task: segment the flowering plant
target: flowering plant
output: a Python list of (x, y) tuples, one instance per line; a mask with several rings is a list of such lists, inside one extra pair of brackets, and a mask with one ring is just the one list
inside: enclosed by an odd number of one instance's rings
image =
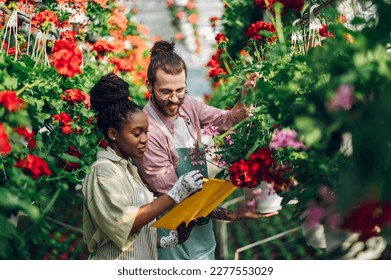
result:
[[(142, 29), (131, 18), (134, 12), (126, 13), (121, 3), (113, 0), (103, 1), (89, 1), (84, 1), (44, 1), (43, 11), (35, 12), (34, 3), (28, 3), (29, 9), (24, 9), (25, 2), (2, 1), (0, 15), (1, 38), (0, 59), (1, 70), (0, 81), (0, 220), (4, 230), (0, 236), (0, 243), (4, 244), (0, 253), (1, 259), (56, 258), (56, 256), (31, 254), (34, 247), (39, 244), (41, 248), (52, 245), (53, 227), (46, 221), (58, 218), (51, 213), (62, 207), (71, 208), (80, 203), (80, 184), (90, 166), (95, 159), (98, 147), (107, 145), (95, 125), (96, 117), (90, 106), (88, 91), (103, 74), (114, 71), (129, 83), (131, 97), (142, 106), (146, 101), (144, 81), (147, 61), (143, 61), (146, 54), (148, 38), (146, 34), (141, 33)], [(32, 225), (27, 231), (17, 231), (18, 221), (21, 213), (25, 214)], [(107, 17), (109, 23), (100, 20)], [(93, 26), (91, 20), (98, 20)], [(44, 255), (50, 253), (42, 250)], [(31, 22), (31, 29), (27, 28)]]
[[(226, 163), (229, 169), (222, 172), (222, 177), (231, 179), (236, 186), (252, 188), (264, 179), (272, 184), (277, 192), (284, 197), (283, 204), (294, 198), (299, 200), (297, 207), (298, 216), (304, 215), (312, 223), (356, 232), (362, 241), (374, 236), (381, 236), (389, 241), (391, 220), (389, 206), (391, 195), (389, 188), (389, 171), (390, 138), (385, 125), (391, 118), (390, 112), (385, 104), (390, 101), (387, 92), (391, 85), (390, 73), (391, 59), (386, 47), (389, 34), (383, 30), (391, 21), (383, 12), (390, 4), (385, 1), (373, 1), (377, 6), (375, 19), (363, 18), (358, 14), (346, 21), (347, 16), (340, 12), (340, 3), (323, 10), (323, 17), (327, 19), (327, 31), (322, 23), (315, 29), (301, 29), (293, 25), (293, 21), (300, 18), (300, 11), (309, 13), (310, 8), (305, 1), (294, 1), (298, 5), (284, 7), (275, 1), (227, 1), (225, 11), (221, 19), (223, 26), (222, 34), (229, 34), (227, 41), (223, 46), (219, 40), (216, 51), (208, 65), (213, 69), (221, 69), (218, 76), (210, 72), (214, 87), (214, 92), (209, 103), (222, 108), (232, 107), (237, 100), (241, 85), (248, 73), (257, 72), (261, 75), (255, 90), (251, 90), (241, 99), (244, 103), (253, 105), (250, 116), (225, 133), (214, 138), (221, 156), (220, 160)], [(321, 191), (325, 186), (336, 198), (326, 204), (320, 204)], [(356, 218), (363, 213), (364, 209), (369, 209), (364, 221)], [(264, 12), (270, 20), (262, 22)], [(302, 25), (309, 24), (303, 16)], [(236, 15), (238, 10), (243, 11), (241, 16)], [(274, 5), (262, 5), (263, 2)], [(301, 41), (297, 38), (307, 38)]]

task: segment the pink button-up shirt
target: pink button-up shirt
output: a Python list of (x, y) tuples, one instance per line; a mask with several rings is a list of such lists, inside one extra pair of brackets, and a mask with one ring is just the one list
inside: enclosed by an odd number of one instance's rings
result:
[[(148, 139), (147, 149), (142, 159), (134, 159), (134, 164), (138, 167), (139, 173), (148, 186), (151, 191), (161, 194), (166, 192), (172, 188), (178, 178), (175, 171), (178, 166), (179, 160), (178, 155), (170, 139), (161, 129), (148, 110), (144, 107), (144, 111), (149, 119)], [(184, 118), (185, 122), (188, 126), (189, 130), (193, 137), (199, 140), (201, 139), (201, 128), (211, 123), (221, 131), (226, 131), (236, 122), (230, 110), (227, 111), (206, 105), (187, 95), (180, 109), (180, 116)], [(149, 102), (152, 107), (174, 138), (174, 123), (159, 112), (153, 103)]]

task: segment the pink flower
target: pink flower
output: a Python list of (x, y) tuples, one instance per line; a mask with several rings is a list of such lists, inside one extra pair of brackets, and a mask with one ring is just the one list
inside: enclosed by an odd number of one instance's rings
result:
[(352, 85), (340, 85), (332, 98), (326, 105), (329, 111), (337, 111), (340, 109), (342, 109), (346, 111), (350, 110), (354, 101), (354, 89)]
[(270, 148), (275, 148), (273, 149), (291, 147), (296, 150), (302, 148), (304, 148), (304, 144), (300, 141), (296, 141), (297, 133), (295, 130), (289, 129), (284, 129), (280, 130), (276, 129), (272, 138), (272, 141), (270, 145)]
[(325, 210), (317, 205), (316, 205), (314, 201), (311, 201), (308, 206), (308, 212), (305, 219), (305, 222), (309, 229), (313, 229), (319, 224), (320, 224), (325, 215)]
[(202, 134), (202, 136), (209, 136), (214, 137), (220, 134), (217, 127), (214, 126), (210, 123), (204, 127)]

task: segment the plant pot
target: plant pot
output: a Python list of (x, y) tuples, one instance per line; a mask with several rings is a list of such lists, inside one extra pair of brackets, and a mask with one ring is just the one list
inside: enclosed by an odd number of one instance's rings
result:
[(245, 189), (245, 200), (248, 201), (255, 200), (256, 203), (255, 210), (260, 213), (268, 213), (280, 210), (282, 206), (281, 205), (282, 197), (277, 194), (274, 190), (272, 185), (266, 182), (262, 181), (260, 185), (252, 189)]
[(303, 235), (306, 241), (307, 245), (318, 248), (321, 248), (325, 249), (326, 247), (326, 240), (324, 226), (321, 224), (317, 224), (315, 227), (311, 228), (304, 223), (302, 223), (302, 229)]
[(175, 4), (178, 6), (186, 6), (188, 4), (188, 0), (175, 0)]

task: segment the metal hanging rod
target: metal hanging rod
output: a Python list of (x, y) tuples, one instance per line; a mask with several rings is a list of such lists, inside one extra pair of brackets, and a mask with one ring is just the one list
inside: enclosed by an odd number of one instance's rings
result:
[[(317, 16), (321, 11), (323, 9), (328, 6), (329, 6), (335, 2), (335, 0), (326, 0), (323, 2), (318, 4), (318, 7), (314, 8), (313, 12), (314, 16)], [(310, 12), (306, 12), (302, 17), (297, 23), (297, 25), (303, 27), (309, 24), (309, 22)]]

